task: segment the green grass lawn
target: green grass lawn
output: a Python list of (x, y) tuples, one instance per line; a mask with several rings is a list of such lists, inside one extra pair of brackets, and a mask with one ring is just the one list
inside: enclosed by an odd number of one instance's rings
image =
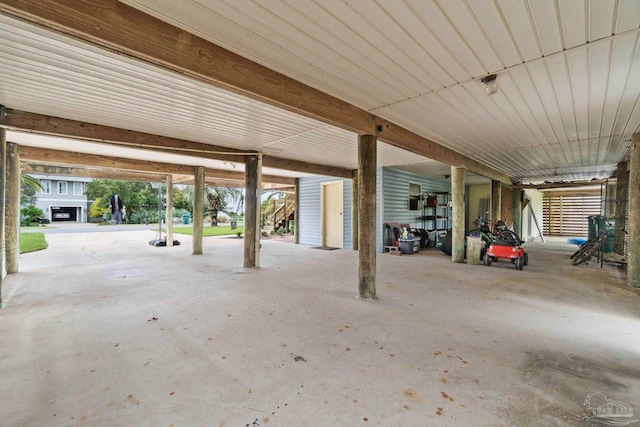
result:
[[(221, 225), (216, 227), (206, 226), (206, 224), (203, 228), (203, 236), (206, 237), (210, 236), (231, 235), (237, 235), (237, 233), (244, 233), (243, 226), (238, 226), (236, 230), (231, 230), (230, 225)], [(175, 227), (174, 225), (173, 232), (177, 234), (183, 234), (192, 235), (193, 230), (192, 227)], [(164, 230), (166, 231), (166, 227)]]
[(48, 245), (45, 239), (44, 233), (38, 232), (31, 232), (29, 233), (20, 233), (20, 254), (25, 253), (46, 249)]

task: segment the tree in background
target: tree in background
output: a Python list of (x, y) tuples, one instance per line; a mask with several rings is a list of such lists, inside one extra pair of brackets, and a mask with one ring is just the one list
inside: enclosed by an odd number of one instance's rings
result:
[(34, 194), (38, 191), (42, 191), (43, 189), (42, 185), (40, 184), (39, 180), (27, 174), (21, 174), (20, 178), (21, 192), (21, 198), (20, 202), (21, 206), (35, 206), (37, 198)]
[(93, 202), (90, 207), (89, 212), (89, 217), (96, 218), (101, 218), (103, 217), (105, 213), (110, 212), (110, 209), (107, 207), (100, 207), (102, 200), (101, 198), (96, 198)]
[(210, 191), (206, 193), (206, 194), (211, 222), (212, 227), (218, 225), (218, 221), (217, 216), (218, 216), (218, 212), (223, 204), (223, 201), (218, 193), (214, 191)]
[[(99, 213), (109, 208), (109, 200), (113, 194), (117, 193), (127, 208), (129, 218), (139, 217), (143, 216), (145, 212), (152, 211), (157, 208), (157, 190), (153, 189), (150, 183), (145, 183), (116, 180), (99, 179), (87, 183), (85, 193), (89, 199), (93, 199), (95, 205), (90, 211), (90, 215), (94, 217), (92, 212)], [(98, 215), (101, 217), (102, 213)]]
[[(180, 199), (174, 199), (174, 207), (177, 209), (182, 208), (188, 210), (191, 214), (192, 212), (194, 189), (193, 185), (189, 185), (181, 188), (179, 193), (174, 189), (174, 197), (179, 195)], [(227, 200), (233, 200), (230, 195), (234, 193), (230, 190), (236, 190), (223, 187), (204, 186), (204, 195), (212, 194), (216, 194), (220, 197), (217, 206), (217, 210), (227, 213)], [(203, 214), (206, 214), (207, 207), (203, 205)], [(207, 203), (208, 205), (208, 198)]]
[(188, 194), (185, 193), (185, 189), (193, 187), (182, 187), (174, 186), (173, 191), (173, 205), (176, 210), (182, 210), (187, 211), (192, 215), (192, 191)]

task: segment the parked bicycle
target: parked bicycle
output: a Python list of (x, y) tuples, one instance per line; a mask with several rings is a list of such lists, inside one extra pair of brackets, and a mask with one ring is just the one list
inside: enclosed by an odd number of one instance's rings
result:
[(608, 233), (605, 228), (599, 235), (592, 238), (582, 245), (571, 257), (573, 265), (578, 265), (584, 262), (588, 262), (595, 255), (599, 260), (603, 251), (603, 246), (608, 236)]

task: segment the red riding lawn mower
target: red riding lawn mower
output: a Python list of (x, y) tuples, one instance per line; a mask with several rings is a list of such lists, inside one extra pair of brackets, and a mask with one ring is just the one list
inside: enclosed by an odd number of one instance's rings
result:
[(528, 256), (518, 235), (514, 232), (505, 228), (499, 232), (494, 241), (490, 244), (485, 253), (483, 260), (485, 266), (490, 266), (492, 262), (497, 261), (500, 259), (510, 259), (515, 266), (516, 269), (523, 270), (524, 266), (528, 264)]

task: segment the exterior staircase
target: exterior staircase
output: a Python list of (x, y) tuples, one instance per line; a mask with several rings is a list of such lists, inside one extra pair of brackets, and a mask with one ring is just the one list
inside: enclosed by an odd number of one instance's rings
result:
[(287, 221), (295, 219), (295, 194), (291, 193), (287, 193), (283, 199), (274, 199), (272, 204), (270, 204), (262, 211), (261, 220), (262, 228), (266, 231), (270, 231), (272, 230), (276, 231), (280, 228), (286, 226)]

